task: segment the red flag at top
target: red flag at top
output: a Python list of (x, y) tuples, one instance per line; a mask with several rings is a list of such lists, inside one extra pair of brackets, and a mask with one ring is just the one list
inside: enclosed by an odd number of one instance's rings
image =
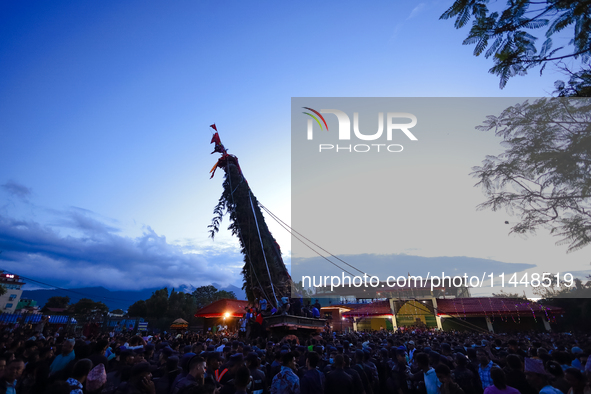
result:
[(220, 138), (218, 133), (216, 132), (212, 137), (212, 139), (210, 143), (214, 143), (215, 141), (216, 146), (221, 144)]
[(212, 128), (217, 132), (217, 129), (215, 123), (209, 126)]

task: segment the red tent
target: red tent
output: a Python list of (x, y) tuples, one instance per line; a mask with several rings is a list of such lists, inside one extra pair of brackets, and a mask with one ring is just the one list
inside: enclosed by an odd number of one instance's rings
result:
[(245, 312), (245, 309), (248, 305), (248, 301), (225, 299), (220, 299), (222, 300), (215, 301), (197, 311), (194, 316), (197, 317), (211, 318), (232, 317), (242, 317)]

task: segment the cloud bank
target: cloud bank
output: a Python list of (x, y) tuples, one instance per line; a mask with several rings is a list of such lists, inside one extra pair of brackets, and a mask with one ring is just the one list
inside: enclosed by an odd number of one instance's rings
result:
[(332, 264), (321, 257), (305, 258), (292, 258), (292, 278), (297, 282), (304, 276), (326, 276), (335, 275), (340, 276), (344, 273), (351, 276), (361, 275), (365, 272), (369, 275), (374, 275), (385, 281), (390, 276), (423, 275), (441, 275), (443, 271), (447, 275), (476, 275), (480, 277), (485, 272), (499, 274), (503, 272), (508, 273), (520, 272), (536, 266), (532, 264), (522, 263), (508, 263), (494, 260), (464, 256), (454, 256), (426, 257), (403, 254), (360, 254), (356, 255), (337, 256), (341, 259), (355, 268), (349, 266), (334, 258), (329, 259), (339, 267)]
[(23, 185), (11, 180), (9, 180), (4, 184), (0, 186), (3, 190), (9, 194), (18, 198), (26, 201), (32, 193), (31, 189)]
[[(71, 208), (60, 214), (51, 226), (41, 224), (32, 220), (15, 219), (6, 215), (0, 215), (0, 269), (62, 287), (101, 286), (114, 290), (133, 290), (163, 286), (176, 287), (189, 284), (196, 287), (216, 282), (224, 284), (239, 283), (242, 258), (237, 249), (226, 247), (214, 253), (186, 253), (186, 248), (167, 242), (166, 237), (159, 235), (150, 227), (146, 227), (141, 236), (133, 238), (117, 234), (120, 230), (96, 219), (91, 211), (79, 208)], [(27, 195), (27, 191), (14, 187), (15, 194)]]

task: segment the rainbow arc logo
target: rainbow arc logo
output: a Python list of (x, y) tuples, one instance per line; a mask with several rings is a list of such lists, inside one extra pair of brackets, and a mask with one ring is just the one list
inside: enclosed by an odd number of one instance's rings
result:
[[(326, 128), (328, 132), (328, 127), (326, 122), (323, 116), (317, 111), (311, 108), (307, 107), (301, 107), (303, 108), (313, 112), (315, 114), (322, 119), (322, 121), (326, 127)], [(312, 114), (308, 112), (302, 112), (305, 114), (313, 118), (319, 125), (322, 131), (323, 128), (322, 125), (317, 117)]]

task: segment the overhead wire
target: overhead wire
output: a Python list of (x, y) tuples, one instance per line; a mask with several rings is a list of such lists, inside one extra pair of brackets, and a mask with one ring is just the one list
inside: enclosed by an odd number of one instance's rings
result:
[[(259, 202), (259, 206), (284, 228), (284, 229), (310, 249), (329, 262), (350, 275), (354, 275), (352, 273), (344, 269), (321, 254), (308, 245), (298, 237), (294, 235), (294, 233), (328, 254), (338, 260), (357, 271), (361, 273), (366, 274), (365, 272), (346, 262), (315, 243), (300, 233), (295, 230), (274, 214), (267, 208)], [(475, 329), (481, 331), (486, 332), (488, 331), (474, 324), (461, 319), (452, 315), (449, 315), (452, 319), (457, 320), (457, 323), (467, 328)], [(416, 298), (411, 298), (411, 300), (418, 302), (420, 306), (419, 309), (432, 313), (429, 309), (425, 307), (421, 301)], [(433, 307), (434, 313), (439, 313), (438, 308)]]
[(257, 218), (253, 203), (252, 202), (252, 192), (251, 194), (249, 190), (249, 198), (251, 207), (255, 221), (255, 224), (257, 229), (257, 233), (259, 238), (261, 249), (269, 278), (271, 286), (271, 288), (276, 304), (278, 304), (278, 302), (275, 291), (272, 278), (270, 272), (269, 267), (264, 250), (264, 247)]
[(270, 211), (269, 209), (265, 207), (259, 202), (259, 206), (271, 216), (275, 220), (281, 223), (288, 228), (290, 233), (295, 233), (326, 253), (345, 264), (351, 268), (363, 274), (367, 273), (350, 264), (341, 259), (315, 243), (300, 233), (295, 230)]
[(313, 248), (300, 239), (299, 237), (294, 235), (291, 229), (289, 226), (280, 220), (276, 219), (276, 217), (259, 203), (259, 204), (263, 210), (271, 215), (271, 217), (277, 221), (281, 227), (282, 227), (287, 231), (295, 238), (299, 240), (303, 245), (307, 247), (314, 252), (327, 261), (343, 271), (353, 276), (355, 276), (354, 274), (348, 271), (332, 261), (325, 256), (324, 256)]

